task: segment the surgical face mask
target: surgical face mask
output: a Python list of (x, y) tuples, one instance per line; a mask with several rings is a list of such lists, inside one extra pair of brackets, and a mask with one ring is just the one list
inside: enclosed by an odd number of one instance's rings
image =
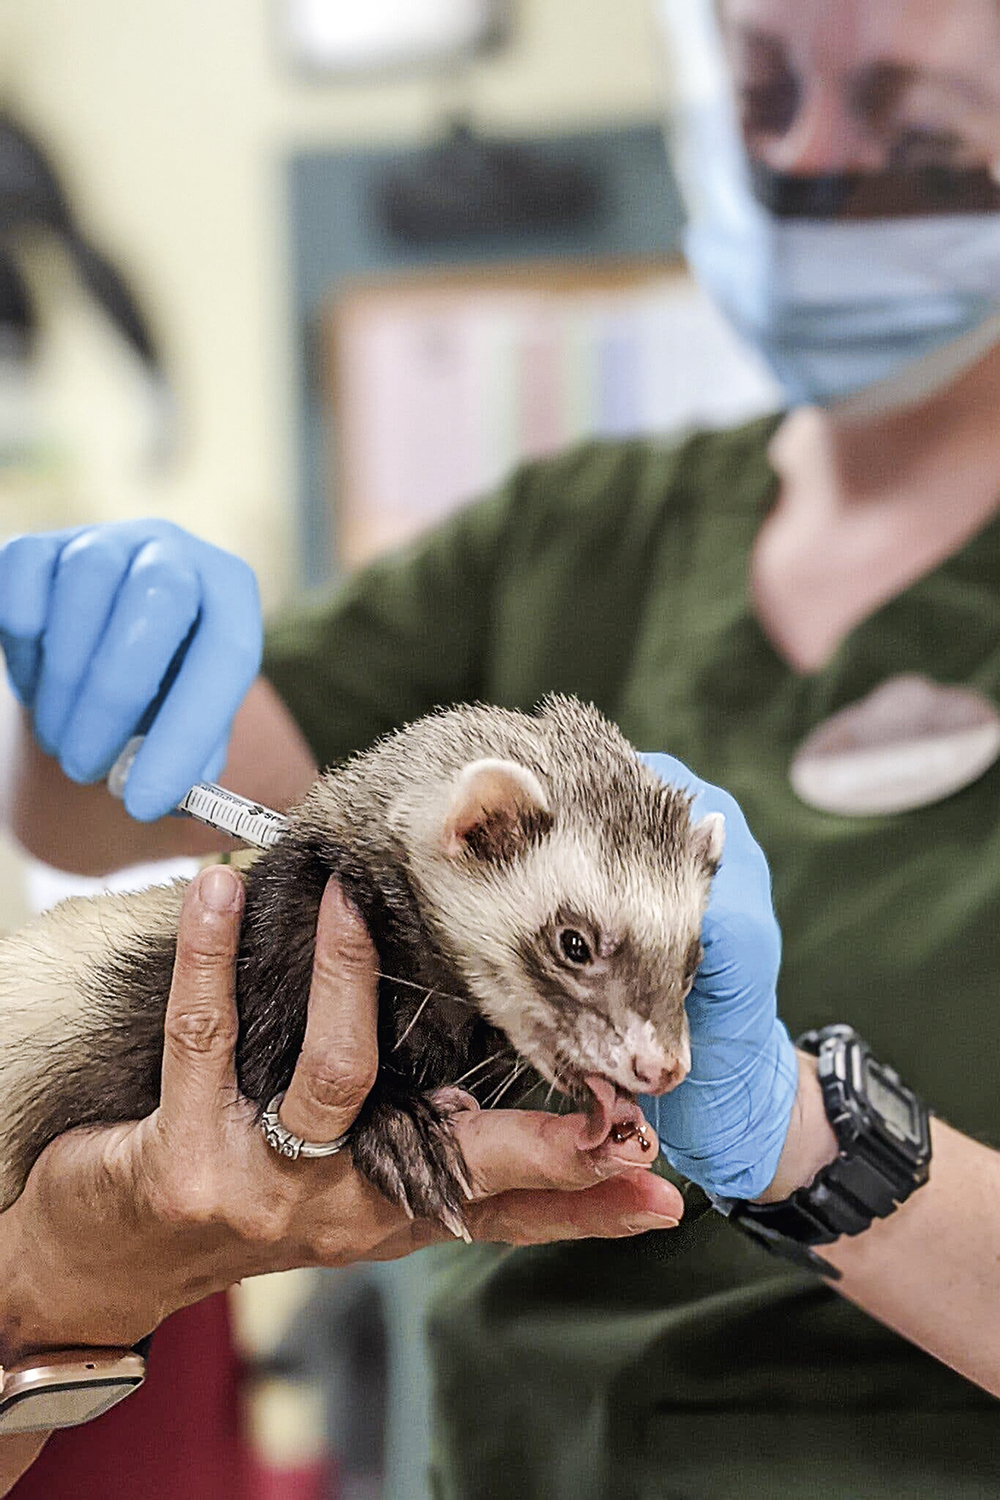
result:
[(752, 168), (744, 147), (712, 4), (703, 0), (667, 0), (663, 8), (685, 89), (671, 134), (674, 163), (691, 213), (685, 246), (694, 271), (744, 337), (765, 357), (791, 401), (827, 405), (874, 388), (882, 407), (905, 404), (950, 381), (1000, 336), (1000, 212), (940, 212), (940, 203), (929, 204), (930, 212), (891, 217), (841, 218), (821, 215), (825, 196), (836, 215), (836, 176), (772, 179), (778, 198), (802, 199), (792, 213), (771, 211), (760, 189), (760, 164)]
[(953, 378), (998, 337), (992, 320), (1000, 313), (1000, 215), (957, 215), (940, 218), (843, 222), (773, 219), (755, 203), (747, 202), (741, 214), (695, 219), (687, 231), (686, 250), (694, 271), (741, 334), (764, 356), (791, 401), (825, 405), (904, 375), (913, 366), (926, 366), (923, 381), (916, 367), (905, 386), (906, 397), (913, 400)]

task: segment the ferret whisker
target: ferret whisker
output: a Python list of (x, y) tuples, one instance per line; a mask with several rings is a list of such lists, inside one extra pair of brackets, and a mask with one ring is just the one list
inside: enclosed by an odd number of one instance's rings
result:
[(424, 998), (416, 1010), (404, 1031), (390, 1051), (394, 1052), (401, 1047), (417, 1023), (424, 1010), (436, 992), (432, 989), (428, 989)]
[[(538, 1108), (544, 1112), (548, 1111), (554, 1093), (558, 1090), (559, 1094), (556, 1104), (555, 1112), (561, 1114), (565, 1112), (565, 1104), (569, 1099), (570, 1107), (574, 1107), (573, 1102), (565, 1092), (565, 1080), (558, 1077), (549, 1083), (545, 1096)], [(522, 1107), (532, 1095), (545, 1086), (547, 1081), (544, 1076), (539, 1076), (517, 1100), (516, 1107)]]
[(500, 1059), (506, 1059), (510, 1054), (510, 1048), (499, 1048), (495, 1053), (482, 1060), (469, 1069), (449, 1086), (456, 1087), (461, 1085), (482, 1069), (496, 1062)]
[(491, 1107), (492, 1103), (499, 1094), (500, 1090), (515, 1077), (516, 1077), (519, 1065), (515, 1063), (514, 1068), (501, 1080), (500, 1084), (493, 1087), (490, 1092), (481, 1102), (481, 1108), (487, 1108)]
[(558, 1102), (556, 1112), (560, 1114), (564, 1113), (561, 1100), (565, 1099), (569, 1101), (571, 1108), (576, 1108), (572, 1095), (571, 1090), (567, 1088), (568, 1079), (556, 1068), (542, 1107), (544, 1111), (548, 1109), (554, 1093), (557, 1089), (562, 1097)]
[(491, 1101), (490, 1108), (495, 1108), (499, 1104), (500, 1100), (517, 1079), (527, 1069), (527, 1064), (521, 1062), (516, 1068), (509, 1079), (503, 1084), (495, 1098)]
[[(415, 981), (408, 980), (396, 975), (392, 975), (381, 971), (375, 971), (375, 977), (386, 980), (391, 983), (420, 990), (426, 990), (426, 985)], [(478, 1009), (474, 1002), (465, 997), (435, 989), (430, 992), (442, 999), (446, 999), (473, 1009)]]
[(484, 1108), (494, 1108), (503, 1095), (525, 1068), (526, 1064), (519, 1061), (515, 1065), (510, 1074), (503, 1080), (501, 1084), (484, 1102)]
[(535, 1093), (544, 1085), (546, 1080), (542, 1077), (537, 1079), (525, 1092), (521, 1094), (516, 1102), (518, 1107), (522, 1105)]

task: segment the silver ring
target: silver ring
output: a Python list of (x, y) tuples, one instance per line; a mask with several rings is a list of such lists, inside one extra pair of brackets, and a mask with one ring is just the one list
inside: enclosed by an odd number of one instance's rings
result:
[(280, 1155), (294, 1160), (300, 1157), (313, 1158), (329, 1157), (341, 1151), (347, 1143), (350, 1132), (346, 1132), (332, 1141), (324, 1143), (308, 1142), (290, 1132), (280, 1121), (278, 1111), (285, 1096), (284, 1090), (272, 1099), (262, 1115), (260, 1127), (267, 1145)]

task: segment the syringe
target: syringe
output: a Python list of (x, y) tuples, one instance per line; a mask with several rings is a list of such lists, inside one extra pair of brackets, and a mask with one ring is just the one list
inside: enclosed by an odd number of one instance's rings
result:
[[(200, 782), (194, 785), (177, 804), (176, 813), (188, 816), (251, 845), (265, 849), (276, 843), (287, 829), (288, 821), (282, 814), (261, 804), (242, 797), (214, 783)], [(143, 740), (144, 735), (135, 735), (127, 744), (110, 771), (107, 781), (108, 792), (122, 801), (128, 775)]]

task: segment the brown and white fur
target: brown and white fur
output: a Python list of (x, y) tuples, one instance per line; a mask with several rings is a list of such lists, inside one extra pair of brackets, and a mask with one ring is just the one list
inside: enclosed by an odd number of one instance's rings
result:
[[(455, 1086), (501, 1088), (519, 1058), (575, 1099), (665, 1092), (686, 1076), (690, 1059), (684, 1000), (701, 955), (699, 928), (724, 838), (721, 815), (691, 824), (688, 795), (663, 785), (606, 718), (571, 698), (549, 697), (534, 716), (483, 706), (453, 708), (416, 722), (320, 778), (291, 816), (287, 834), (249, 869), (237, 985), (241, 1024), (236, 1063), (241, 1089), (262, 1108), (288, 1083), (303, 1037), (318, 905), (328, 876), (336, 874), (366, 920), (380, 958), (379, 1073), (350, 1137), (355, 1164), (381, 1191), (415, 1215), (435, 1217), (462, 1234), (466, 1173), (449, 1127)], [(163, 1025), (183, 884), (127, 895), (68, 901), (0, 944), (0, 1208), (14, 1199), (39, 1152), (56, 1134), (74, 1126), (143, 1117), (157, 1106)]]

